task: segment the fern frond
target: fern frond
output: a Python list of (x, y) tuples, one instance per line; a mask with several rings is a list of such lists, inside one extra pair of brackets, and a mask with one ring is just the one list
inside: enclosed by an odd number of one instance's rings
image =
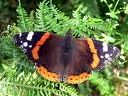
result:
[(34, 20), (31, 20), (34, 18), (30, 18), (27, 13), (25, 9), (21, 7), (21, 3), (19, 1), (19, 5), (16, 11), (17, 11), (18, 15), (17, 18), (18, 16), (17, 24), (18, 22), (18, 28), (19, 26), (22, 30), (21, 31), (27, 32), (28, 31), (32, 31), (34, 26), (33, 27), (34, 23)]
[(99, 90), (101, 96), (115, 96), (115, 91), (114, 87), (113, 82), (111, 82), (108, 80), (104, 78), (103, 77), (101, 73), (95, 73), (97, 72), (93, 73), (93, 74), (90, 79), (89, 79), (92, 84), (95, 85), (97, 90)]
[[(0, 66), (1, 70), (0, 71), (0, 80), (1, 78), (0, 85), (0, 95), (2, 94), (3, 96), (7, 95), (14, 96), (54, 96), (52, 95), (61, 96), (84, 96), (89, 94), (80, 95), (74, 87), (67, 84), (61, 83), (57, 83), (51, 82), (45, 79), (39, 75), (38, 74), (35, 70), (34, 66), (27, 58), (22, 52), (20, 49), (16, 48), (13, 41), (12, 40), (12, 34), (17, 32), (12, 32), (13, 31), (17, 31), (16, 27), (15, 26), (13, 30), (11, 30), (12, 33), (8, 33), (9, 34), (1, 37), (3, 38), (0, 38), (0, 49), (1, 47), (0, 54), (1, 63)], [(23, 31), (51, 31), (55, 32), (60, 35), (64, 35), (70, 28), (73, 32), (74, 37), (82, 37), (98, 35), (95, 33), (101, 34), (101, 32), (105, 32), (106, 33), (110, 31), (111, 32), (113, 31), (112, 27), (106, 22), (101, 19), (94, 18), (87, 16), (82, 16), (79, 12), (79, 10), (74, 11), (72, 15), (74, 17), (72, 18), (71, 18), (67, 16), (62, 12), (57, 9), (55, 5), (49, 4), (49, 2), (45, 0), (41, 2), (35, 12), (36, 16), (31, 15), (29, 16), (24, 8), (23, 9), (20, 2), (19, 5), (17, 9), (18, 15), (17, 25), (20, 30)], [(101, 96), (115, 96), (114, 91), (114, 86), (108, 79), (104, 79), (103, 75), (98, 73), (94, 73), (89, 82), (94, 86), (96, 86), (96, 90), (98, 90), (99, 91)], [(85, 85), (86, 89), (91, 90), (90, 86)], [(91, 93), (91, 91), (85, 93)]]
[(14, 44), (11, 40), (10, 41), (11, 37), (8, 33), (7, 39), (6, 36), (2, 36), (2, 38), (0, 38), (0, 41), (3, 41), (0, 46), (2, 49), (2, 53), (0, 52), (2, 55), (4, 59), (1, 59), (1, 67), (3, 71), (0, 74), (0, 80), (1, 78), (0, 85), (0, 95), (2, 96), (6, 95), (15, 96), (43, 96), (50, 96), (54, 95), (61, 96), (79, 96), (78, 93), (75, 88), (71, 87), (71, 86), (66, 84), (58, 83), (51, 82), (45, 79), (36, 72), (35, 73), (34, 65), (24, 57), (26, 56), (20, 52), (21, 50), (15, 48)]
[(43, 1), (45, 2), (41, 2), (39, 5), (39, 9), (37, 9), (36, 14), (36, 21), (35, 30), (44, 31), (53, 31), (57, 33), (57, 34), (61, 34), (61, 36), (66, 29), (66, 31), (68, 30), (67, 27), (66, 22), (67, 22), (69, 18), (68, 17), (64, 15), (65, 14), (60, 12), (54, 7), (56, 6), (50, 5), (52, 6), (48, 6), (49, 2)]

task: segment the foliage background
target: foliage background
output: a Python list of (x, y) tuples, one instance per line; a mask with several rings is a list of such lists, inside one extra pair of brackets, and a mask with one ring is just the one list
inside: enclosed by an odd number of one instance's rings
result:
[[(40, 0), (36, 1), (32, 0), (22, 0), (20, 4), (15, 0), (4, 0), (0, 2), (0, 23), (1, 29), (0, 27), (1, 32), (0, 37), (0, 96), (128, 96), (128, 1), (126, 0), (64, 0), (56, 0), (50, 1), (46, 0), (44, 1)], [(56, 83), (48, 81), (42, 77), (35, 71), (34, 66), (31, 61), (28, 60), (21, 50), (14, 45), (13, 37), (16, 33), (20, 32), (31, 31), (52, 31), (56, 32), (56, 34), (60, 35), (64, 35), (70, 27), (74, 32), (74, 37), (90, 37), (95, 38), (102, 41), (110, 43), (116, 46), (121, 50), (121, 54), (120, 58), (110, 65), (109, 65), (102, 70), (94, 73), (89, 80), (81, 84), (75, 85), (71, 85), (63, 83)]]

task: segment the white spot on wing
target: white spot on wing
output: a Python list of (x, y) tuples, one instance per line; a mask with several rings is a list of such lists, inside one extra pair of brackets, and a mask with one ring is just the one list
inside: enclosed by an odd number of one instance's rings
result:
[(113, 58), (108, 58), (109, 61), (113, 60), (111, 59)]
[(110, 57), (109, 54), (105, 54), (105, 58), (108, 59)]
[(22, 33), (20, 33), (19, 36), (20, 38), (22, 35)]
[(113, 54), (110, 54), (111, 57)]
[(114, 52), (116, 49), (116, 47), (113, 47)]
[(32, 48), (32, 45), (29, 45), (29, 48)]
[(25, 41), (23, 44), (24, 47), (27, 47), (28, 45), (27, 41), (26, 43)]
[(24, 53), (26, 53), (28, 51), (25, 49), (23, 49)]
[(102, 55), (99, 57), (104, 58)]
[(108, 51), (108, 47), (107, 43), (104, 42), (103, 45), (103, 52), (107, 52)]
[(34, 32), (29, 32), (27, 36), (27, 40), (30, 41), (31, 41), (32, 38), (34, 34)]
[(104, 64), (106, 64), (110, 62), (108, 60), (104, 60)]

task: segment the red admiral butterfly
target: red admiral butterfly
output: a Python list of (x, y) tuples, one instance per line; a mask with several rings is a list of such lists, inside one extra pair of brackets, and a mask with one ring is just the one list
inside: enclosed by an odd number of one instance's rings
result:
[(22, 33), (15, 35), (15, 41), (18, 46), (22, 47), (23, 50), (26, 54), (35, 64), (37, 71), (45, 78), (52, 81), (58, 82), (62, 81), (64, 82), (73, 84), (80, 83), (88, 79), (88, 78), (91, 74), (92, 71), (96, 69), (100, 69), (106, 64), (118, 57), (120, 53), (119, 49), (110, 45), (107, 44), (100, 41), (88, 38), (84, 39), (78, 38), (73, 38), (70, 33), (69, 35), (68, 32), (65, 37), (61, 37), (49, 32), (44, 33), (40, 32), (32, 32), (26, 33)]

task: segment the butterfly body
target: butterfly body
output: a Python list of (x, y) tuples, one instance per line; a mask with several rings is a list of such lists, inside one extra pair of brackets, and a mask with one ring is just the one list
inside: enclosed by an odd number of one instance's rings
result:
[(73, 38), (71, 35), (71, 33), (67, 33), (65, 37), (58, 36), (55, 34), (47, 32), (46, 33), (38, 32), (30, 32), (26, 33), (27, 32), (24, 33), (15, 35), (15, 38), (14, 36), (17, 45), (21, 46), (24, 51), (28, 57), (29, 58), (36, 64), (36, 68), (38, 72), (39, 73), (45, 78), (52, 81), (58, 82), (62, 81), (64, 82), (73, 84), (80, 83), (88, 79), (88, 78), (91, 74), (91, 70), (92, 71), (96, 69), (100, 69), (106, 64), (111, 61), (116, 57), (118, 57), (119, 53), (119, 49), (117, 48), (102, 42), (88, 38), (84, 39), (77, 38)]

